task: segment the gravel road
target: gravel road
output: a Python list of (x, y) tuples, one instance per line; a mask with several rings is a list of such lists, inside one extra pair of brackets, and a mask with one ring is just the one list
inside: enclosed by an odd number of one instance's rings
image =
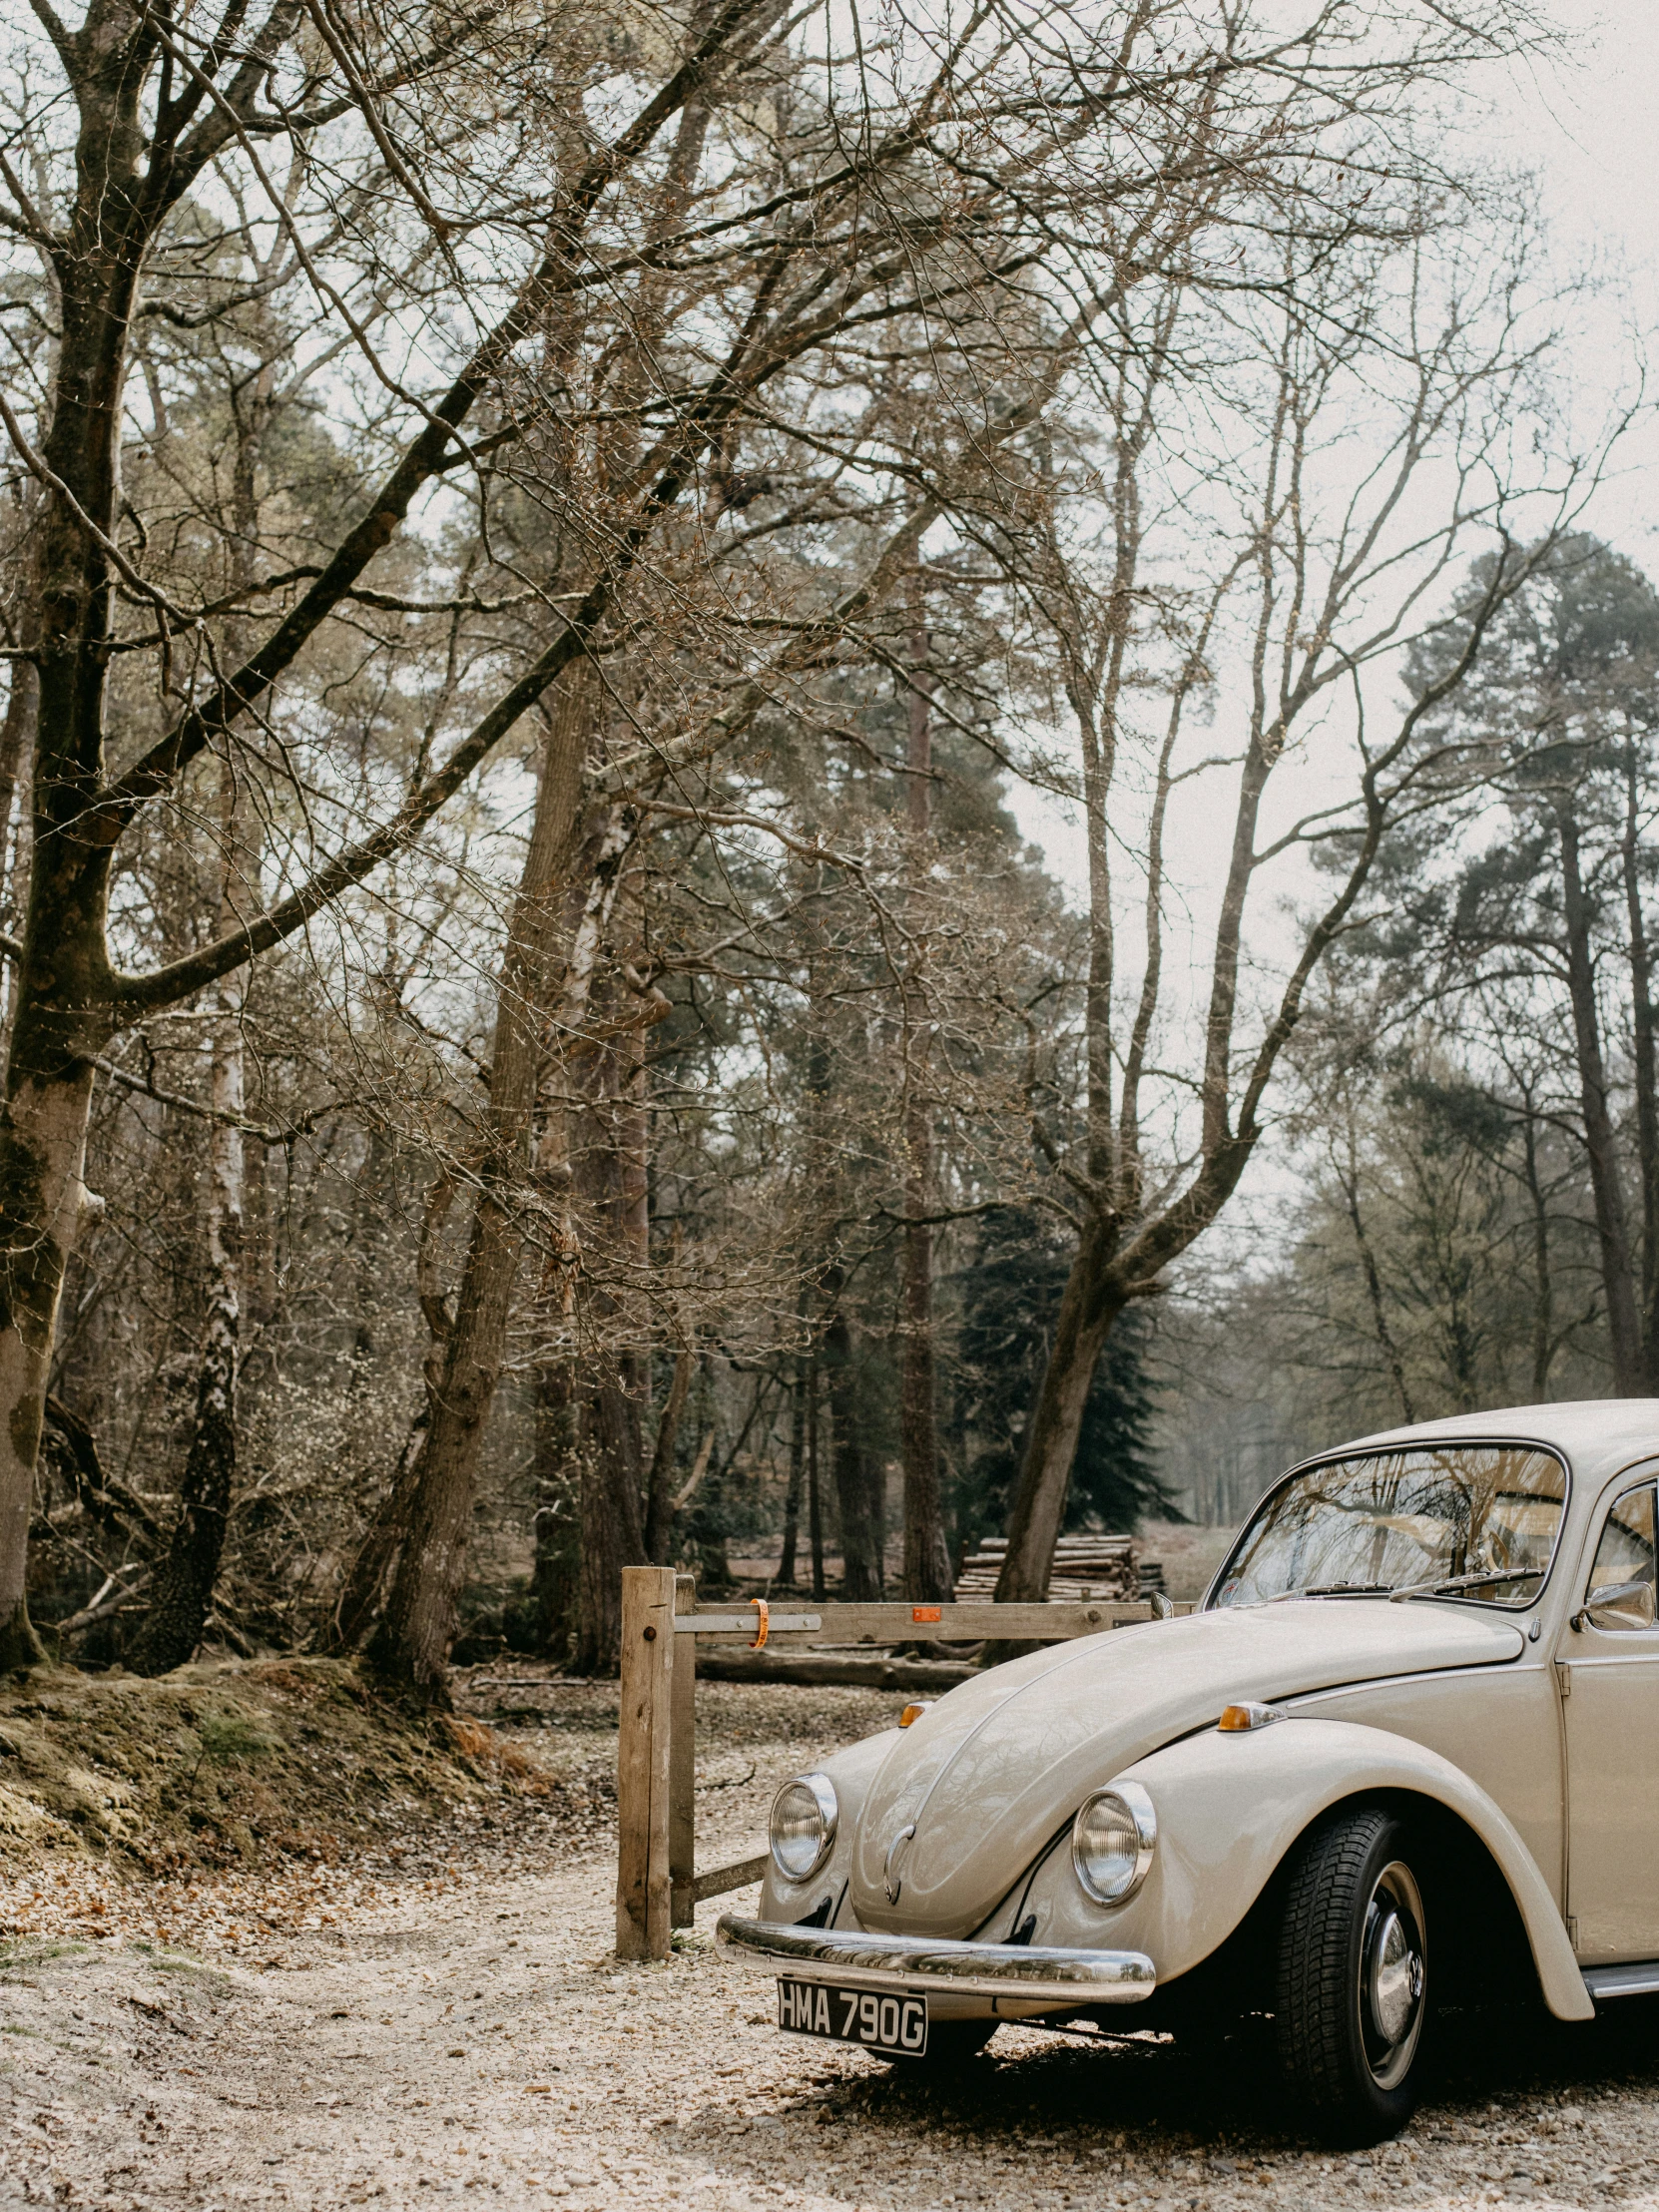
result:
[[(713, 1949), (706, 1925), (664, 1965), (620, 1968), (611, 1953), (613, 1864), (602, 1820), (573, 1830), (566, 1816), (446, 1827), (380, 1865), (294, 1867), (251, 1896), (247, 1877), (121, 1890), (84, 1863), (7, 1900), (12, 1921), (29, 1929), (0, 1964), (0, 2205), (330, 2208), (372, 2201), (392, 2212), (467, 2190), (503, 2206), (760, 2208), (1136, 2206), (1169, 2208), (1514, 2204), (1659, 2206), (1659, 2006), (1634, 2001), (1582, 2031), (1473, 2019), (1446, 2042), (1432, 2093), (1406, 2138), (1368, 2156), (1329, 2156), (1284, 2129), (1263, 2059), (1231, 2050), (1224, 2068), (1155, 2038), (1089, 2048), (1082, 2039), (1005, 2027), (984, 2056), (937, 2086), (896, 2077), (877, 2062), (776, 2032), (770, 1985)], [(891, 1702), (862, 1692), (781, 1693), (714, 1685), (701, 1694), (704, 1862), (756, 1849), (775, 1780), (883, 1719)], [(605, 1750), (606, 1698), (573, 1695), (524, 1736), (573, 1773)]]

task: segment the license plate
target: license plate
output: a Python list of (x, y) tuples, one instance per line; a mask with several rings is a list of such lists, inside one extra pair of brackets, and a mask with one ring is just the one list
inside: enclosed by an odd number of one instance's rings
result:
[(779, 2024), (785, 2030), (862, 2045), (874, 2050), (914, 2056), (924, 2055), (927, 2044), (927, 2007), (925, 1997), (905, 1997), (780, 1977), (778, 1982)]

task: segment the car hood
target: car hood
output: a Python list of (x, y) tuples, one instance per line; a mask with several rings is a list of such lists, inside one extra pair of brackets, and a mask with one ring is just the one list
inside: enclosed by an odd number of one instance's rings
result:
[[(1309, 1600), (1209, 1612), (1131, 1627), (1056, 1646), (991, 1671), (951, 1692), (898, 1738), (873, 1779), (860, 1814), (852, 1860), (852, 1904), (863, 1927), (965, 1937), (983, 1924), (1016, 1878), (1089, 1794), (1139, 1758), (1214, 1721), (1228, 1702), (1279, 1699), (1364, 1680), (1512, 1661), (1523, 1649), (1523, 1633), (1509, 1621), (1444, 1605), (1362, 1600)], [(889, 1855), (898, 1901), (886, 1895)]]

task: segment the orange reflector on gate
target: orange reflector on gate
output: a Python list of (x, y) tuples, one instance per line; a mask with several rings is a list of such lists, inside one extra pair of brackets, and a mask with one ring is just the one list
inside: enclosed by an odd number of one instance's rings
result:
[(914, 1605), (911, 1610), (912, 1623), (940, 1622), (941, 1618), (941, 1608), (937, 1605)]
[(1248, 1732), (1283, 1721), (1286, 1717), (1282, 1711), (1269, 1705), (1256, 1702), (1231, 1703), (1223, 1709), (1217, 1725), (1219, 1732)]

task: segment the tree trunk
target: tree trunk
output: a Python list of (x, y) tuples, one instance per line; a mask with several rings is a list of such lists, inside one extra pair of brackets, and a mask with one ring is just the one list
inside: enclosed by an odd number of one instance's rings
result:
[[(4, 722), (0, 726), (0, 920), (10, 930), (23, 910), (27, 895), (29, 851), (27, 791), (19, 804), (19, 790), (35, 754), (39, 691), (37, 671), (31, 662), (15, 661), (10, 664), (10, 685)], [(0, 993), (0, 1004), (9, 1012), (15, 982), (8, 966)]]
[(824, 1363), (828, 1376), (831, 1423), (833, 1471), (843, 1566), (842, 1595), (845, 1602), (871, 1602), (882, 1595), (882, 1531), (872, 1468), (859, 1403), (859, 1389), (847, 1319), (839, 1304), (837, 1280), (829, 1288), (831, 1304), (823, 1332)]
[(812, 1569), (812, 1587), (814, 1600), (824, 1602), (827, 1594), (820, 1446), (820, 1411), (819, 1337), (815, 1332), (814, 1345), (807, 1366), (807, 1444), (809, 1535)]
[[(503, 1354), (521, 1237), (515, 1196), (499, 1161), (476, 1206), (437, 1400), (413, 1470), (407, 1524), (383, 1615), (369, 1646), (369, 1659), (383, 1679), (426, 1701), (447, 1702), (446, 1659), (455, 1628), (454, 1602), (460, 1586), (481, 1451)], [(499, 1046), (492, 1072), (502, 1069)]]
[(1547, 1204), (1539, 1172), (1537, 1149), (1537, 1124), (1528, 1095), (1523, 1120), (1523, 1173), (1531, 1209), (1534, 1287), (1532, 1305), (1532, 1393), (1535, 1402), (1545, 1399), (1554, 1347), (1553, 1294)]
[(639, 1508), (641, 1457), (637, 1404), (614, 1379), (603, 1382), (591, 1394), (584, 1409), (582, 1465), (579, 1623), (574, 1665), (580, 1675), (612, 1674), (617, 1670), (621, 1633), (621, 1568), (644, 1562), (644, 1540)]
[(1614, 1393), (1621, 1396), (1643, 1394), (1646, 1380), (1630, 1248), (1600, 1034), (1591, 939), (1591, 916), (1581, 876), (1578, 827), (1569, 807), (1557, 812), (1570, 1005), (1573, 1019), (1575, 1050), (1613, 1369)]
[[(146, 1616), (133, 1642), (127, 1663), (140, 1675), (155, 1676), (189, 1663), (203, 1634), (219, 1573), (236, 1483), (245, 1202), (244, 1176), (245, 1054), (243, 1024), (247, 971), (239, 970), (220, 987), (211, 1036), (210, 1096), (215, 1118), (209, 1125), (204, 1239), (207, 1265), (206, 1318), (191, 1436), (181, 1488), (178, 1518), (153, 1578)], [(258, 860), (249, 837), (236, 769), (227, 761), (221, 771), (220, 818), (225, 858), (215, 935), (226, 934), (258, 909)]]
[[(82, 527), (70, 504), (57, 492), (43, 498), (32, 534), (32, 644), (38, 654), (30, 879), (0, 1121), (0, 1672), (42, 1657), (25, 1599), (28, 1524), (50, 1355), (66, 1264), (90, 1204), (82, 1177), (95, 1059), (113, 1033), (115, 986), (106, 933), (111, 855), (108, 839), (86, 830), (87, 801), (101, 783), (113, 575), (102, 539)], [(84, 205), (96, 211), (71, 254), (59, 257), (59, 340), (43, 459), (52, 477), (105, 532), (116, 528), (124, 362), (142, 245), (127, 215), (142, 134), (133, 128), (138, 89), (111, 81), (82, 97), (77, 145)]]
[(441, 1383), (446, 1347), (453, 1320), (440, 1288), (439, 1235), (451, 1212), (457, 1188), (455, 1175), (445, 1171), (436, 1175), (425, 1196), (416, 1260), (417, 1295), (429, 1335), (421, 1367), (422, 1394), (385, 1495), (363, 1535), (344, 1579), (323, 1648), (354, 1650), (372, 1626), (381, 1606), (386, 1583), (406, 1532), (414, 1499), (422, 1452)]
[(447, 1701), (446, 1667), (486, 1425), (502, 1362), (522, 1236), (521, 1212), (531, 1164), (530, 1138), (564, 861), (573, 840), (587, 731), (588, 686), (578, 668), (562, 683), (548, 728), (529, 843), (504, 949), (491, 1068), (485, 1158), (430, 1422), (420, 1450), (407, 1526), (383, 1616), (369, 1646), (370, 1661), (384, 1678), (419, 1698)]
[[(165, 1553), (152, 1580), (149, 1606), (127, 1660), (136, 1674), (155, 1676), (189, 1663), (201, 1639), (218, 1579), (235, 1488), (241, 1316), (240, 1287), (243, 1211), (243, 1132), (227, 1118), (210, 1125), (207, 1218), (208, 1310), (191, 1436), (181, 1488), (179, 1513)], [(240, 990), (224, 991), (213, 1044), (212, 1097), (216, 1114), (241, 1118), (244, 1106), (244, 1065), (240, 1018)]]
[(1085, 1228), (1063, 1294), (1053, 1340), (1027, 1431), (1005, 1555), (994, 1594), (997, 1602), (1035, 1602), (1045, 1599), (1085, 1407), (1101, 1352), (1125, 1301), (1109, 1290), (1108, 1263), (1101, 1250), (1103, 1233), (1092, 1223)]
[[(932, 1286), (933, 1132), (926, 1091), (929, 1035), (920, 980), (912, 965), (903, 987), (905, 1098), (903, 1138), (905, 1227), (902, 1240), (900, 1433), (903, 1486), (903, 1595), (915, 1602), (948, 1602), (954, 1592), (943, 1522), (937, 1433)], [(918, 588), (912, 595), (911, 661), (914, 672), (909, 698), (907, 761), (907, 821), (912, 880), (924, 875), (930, 835), (930, 678), (926, 673), (928, 646)], [(914, 961), (925, 957), (918, 931)]]
[(1376, 1338), (1388, 1368), (1405, 1421), (1414, 1422), (1417, 1417), (1405, 1376), (1404, 1365), (1388, 1325), (1381, 1275), (1361, 1209), (1359, 1167), (1351, 1111), (1345, 1132), (1347, 1163), (1336, 1168), (1362, 1266)]
[(1628, 917), (1633, 1055), (1642, 1222), (1640, 1324), (1647, 1393), (1659, 1393), (1659, 1057), (1656, 1053), (1652, 963), (1641, 893), (1638, 830), (1640, 795), (1636, 749), (1633, 741), (1626, 755), (1626, 814), (1622, 860)]
[(406, 1532), (416, 1490), (422, 1448), (429, 1425), (429, 1406), (424, 1406), (412, 1425), (391, 1485), (360, 1542), (341, 1586), (325, 1648), (338, 1651), (352, 1651), (369, 1631), (378, 1612), (389, 1573)]
[[(783, 1542), (779, 1572), (779, 1584), (786, 1588), (794, 1587), (797, 1574), (800, 1519), (806, 1470), (806, 1398), (808, 1356), (803, 1350), (795, 1355), (791, 1393), (791, 1424), (789, 1474), (785, 1506)], [(805, 1297), (804, 1293), (797, 1319), (805, 1323)]]
[[(246, 1076), (244, 1025), (248, 971), (239, 968), (220, 985), (211, 1038), (210, 1096), (216, 1118), (210, 1125), (204, 1239), (207, 1262), (207, 1313), (193, 1423), (176, 1526), (151, 1586), (150, 1604), (129, 1656), (134, 1672), (153, 1676), (189, 1662), (202, 1636), (217, 1583), (236, 1483), (246, 1210), (244, 1139)], [(236, 394), (230, 581), (241, 590), (255, 581), (260, 530), (259, 473), (273, 406), (277, 348), (268, 343), (266, 358)], [(249, 820), (246, 786), (232, 753), (220, 765), (219, 817), (223, 863), (215, 936), (224, 937), (261, 911), (260, 849)], [(246, 659), (255, 646), (254, 626), (236, 622), (228, 632), (237, 659)]]
[[(611, 1343), (592, 1357), (593, 1378), (585, 1389), (582, 1428), (582, 1554), (576, 1666), (589, 1675), (615, 1672), (620, 1649), (621, 1567), (647, 1563), (642, 1508), (644, 1465), (639, 1365), (633, 1351)], [(646, 1229), (644, 1160), (638, 1156), (640, 1035), (633, 1031), (596, 1054), (593, 1091), (574, 1168), (596, 1254), (630, 1272), (638, 1267)], [(587, 1285), (588, 1322), (597, 1332), (617, 1326), (617, 1304), (600, 1282)]]
[(668, 1394), (659, 1422), (648, 1481), (643, 1541), (649, 1564), (667, 1564), (673, 1531), (673, 1477), (676, 1447), (696, 1364), (695, 1355), (688, 1346), (677, 1353)]
[(534, 1558), (529, 1595), (529, 1611), (535, 1648), (543, 1655), (563, 1664), (573, 1649), (579, 1625), (580, 1521), (578, 1507), (580, 1480), (578, 1417), (571, 1362), (562, 1360), (545, 1364), (537, 1374), (534, 1422), (534, 1456), (537, 1503), (534, 1520)]
[(31, 1664), (45, 1655), (28, 1617), (25, 1590), (28, 1529), (50, 1355), (66, 1261), (76, 1242), (90, 1198), (81, 1181), (93, 1068), (86, 1061), (70, 1063), (60, 1072), (13, 1078), (0, 1122), (0, 1411), (6, 1416), (0, 1423), (0, 1674)]

